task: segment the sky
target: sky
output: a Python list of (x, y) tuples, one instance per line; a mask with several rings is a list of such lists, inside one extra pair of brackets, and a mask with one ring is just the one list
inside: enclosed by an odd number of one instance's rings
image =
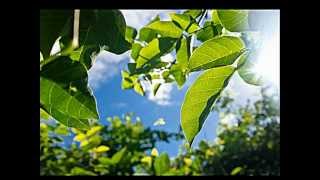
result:
[[(136, 116), (140, 117), (144, 125), (153, 129), (165, 130), (171, 132), (178, 132), (180, 121), (180, 109), (187, 89), (195, 80), (199, 73), (195, 73), (191, 74), (184, 86), (180, 91), (175, 83), (161, 85), (155, 97), (150, 92), (150, 87), (147, 87), (147, 93), (145, 97), (139, 95), (132, 90), (121, 90), (121, 69), (127, 69), (127, 64), (130, 60), (130, 51), (120, 55), (116, 55), (105, 51), (100, 54), (89, 72), (89, 84), (96, 98), (100, 119), (103, 124), (106, 124), (106, 118), (112, 116), (121, 116), (129, 112), (134, 112)], [(279, 54), (279, 11), (270, 11), (273, 15), (272, 28), (267, 35), (260, 61), (256, 67), (256, 72), (261, 74), (267, 78), (268, 84), (272, 86), (275, 92), (279, 92), (279, 81), (280, 77), (279, 61), (280, 63)], [(161, 20), (166, 20), (170, 18), (166, 14), (173, 12), (180, 12), (180, 10), (121, 10), (128, 26), (132, 26), (138, 30), (145, 25), (154, 17), (159, 14)], [(249, 99), (253, 100), (259, 98), (259, 93), (260, 87), (258, 87), (247, 84), (235, 73), (226, 89), (231, 92), (236, 104), (244, 104)], [(201, 131), (196, 137), (192, 146), (196, 146), (201, 139), (212, 141), (216, 138), (216, 128), (219, 120), (217, 114), (211, 113), (205, 122)], [(169, 143), (159, 143), (156, 147), (160, 153), (165, 151), (171, 156), (176, 156), (183, 141), (177, 142), (173, 141)], [(154, 126), (153, 123), (160, 118), (164, 118), (166, 124), (161, 126)], [(170, 55), (164, 58), (170, 60)]]

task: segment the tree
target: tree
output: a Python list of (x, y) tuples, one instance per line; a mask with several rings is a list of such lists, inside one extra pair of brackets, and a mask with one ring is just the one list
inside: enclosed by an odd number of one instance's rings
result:
[[(251, 70), (257, 56), (259, 45), (256, 39), (252, 40), (252, 34), (259, 32), (264, 28), (256, 21), (260, 16), (256, 11), (238, 10), (211, 10), (212, 18), (206, 18), (209, 10), (187, 10), (181, 14), (175, 13), (170, 14), (171, 21), (161, 21), (159, 16), (138, 31), (126, 25), (125, 19), (119, 10), (59, 10), (51, 11), (43, 9), (40, 13), (40, 105), (41, 115), (51, 116), (60, 122), (70, 127), (81, 129), (87, 129), (92, 125), (92, 121), (99, 119), (95, 99), (87, 85), (87, 72), (94, 62), (94, 56), (103, 49), (119, 55), (131, 49), (131, 57), (135, 63), (128, 63), (128, 70), (122, 71), (122, 89), (133, 89), (141, 95), (145, 94), (141, 82), (145, 80), (152, 84), (155, 95), (161, 84), (175, 82), (182, 87), (191, 72), (204, 71), (189, 89), (181, 108), (181, 125), (186, 138), (191, 145), (194, 138), (201, 128), (208, 115), (212, 110), (221, 93), (234, 73), (238, 73), (245, 82), (256, 85), (260, 85), (262, 81), (261, 77), (257, 77)], [(175, 52), (177, 58), (172, 62), (162, 62), (161, 57), (171, 52)], [(52, 46), (56, 40), (60, 46), (60, 52), (51, 55)], [(195, 47), (193, 42), (195, 37), (202, 42), (200, 46)], [(153, 80), (158, 80), (155, 84)]]
[[(40, 165), (41, 175), (280, 175), (280, 128), (278, 102), (273, 96), (266, 95), (264, 88), (262, 91), (262, 99), (252, 103), (248, 102), (246, 106), (234, 107), (231, 98), (227, 95), (222, 95), (216, 105), (215, 111), (221, 113), (222, 119), (218, 127), (219, 132), (215, 142), (209, 142), (201, 141), (196, 149), (191, 149), (188, 143), (185, 143), (180, 152), (176, 157), (170, 157), (165, 153), (159, 154), (155, 147), (156, 142), (163, 141), (168, 142), (171, 140), (181, 140), (184, 136), (180, 133), (172, 133), (144, 128), (138, 117), (136, 122), (132, 122), (132, 115), (128, 114), (121, 118), (118, 117), (108, 118), (109, 126), (103, 126), (99, 123), (95, 123), (89, 130), (78, 130), (74, 128), (70, 129), (60, 123), (56, 123), (52, 124), (46, 121), (40, 123), (41, 130), (40, 147)], [(63, 139), (65, 135), (71, 136), (71, 134), (75, 136), (71, 145), (67, 146), (59, 144)], [(232, 124), (224, 122), (224, 118), (230, 119), (231, 115), (237, 122)]]

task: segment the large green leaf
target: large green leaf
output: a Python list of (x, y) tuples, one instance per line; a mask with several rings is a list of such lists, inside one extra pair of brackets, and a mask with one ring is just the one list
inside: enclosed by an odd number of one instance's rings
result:
[(258, 75), (257, 72), (254, 72), (253, 69), (257, 61), (258, 56), (257, 52), (244, 52), (239, 59), (238, 64), (238, 69), (237, 71), (240, 77), (247, 83), (252, 85), (256, 85), (258, 86), (263, 84), (263, 80), (262, 76)]
[(117, 54), (121, 54), (129, 50), (131, 45), (125, 39), (126, 25), (125, 20), (122, 14), (119, 10), (92, 10), (95, 16), (95, 21), (93, 21), (91, 26), (88, 32), (87, 37), (85, 44), (89, 45), (93, 44), (101, 46), (105, 46), (104, 50)]
[(90, 125), (88, 120), (94, 120), (98, 119), (98, 114), (96, 108), (96, 103), (94, 97), (91, 92), (87, 85), (87, 72), (83, 64), (79, 62), (71, 60), (69, 57), (61, 56), (54, 61), (45, 65), (40, 73), (40, 103), (43, 109), (47, 112), (54, 118), (59, 121), (63, 124), (71, 127), (82, 128), (86, 128)]
[(181, 28), (189, 33), (196, 31), (198, 28), (199, 30), (199, 25), (197, 23), (193, 22), (191, 16), (185, 14), (181, 14), (173, 13), (171, 14), (170, 15), (170, 16), (173, 21), (174, 22), (178, 24)]
[(183, 31), (177, 26), (172, 22), (170, 21), (156, 21), (146, 26), (146, 28), (153, 30), (159, 34), (163, 37), (179, 38), (182, 34)]
[(168, 154), (164, 153), (162, 153), (157, 157), (156, 158), (154, 162), (154, 166), (156, 175), (162, 175), (167, 172), (170, 168), (170, 160)]
[(223, 37), (218, 37), (208, 40), (201, 45), (201, 46), (194, 50), (194, 51), (190, 58), (189, 63), (189, 67), (190, 71), (194, 71), (203, 70), (215, 67), (229, 65), (233, 63), (242, 52), (244, 50), (245, 46), (244, 42), (239, 38), (238, 37), (226, 36), (221, 36)]
[[(96, 10), (80, 10), (79, 40), (80, 47), (81, 45), (103, 47), (105, 48), (103, 49), (116, 54), (121, 54), (125, 52), (131, 48), (131, 44), (125, 40), (126, 30), (126, 25), (125, 20), (122, 14), (119, 10), (100, 10), (94, 9)], [(62, 43), (67, 44), (72, 39), (73, 33), (73, 29), (70, 29), (67, 36), (61, 39)]]
[(147, 46), (142, 48), (139, 53), (139, 56), (136, 61), (137, 65), (137, 68), (139, 68), (143, 66), (144, 64), (153, 59), (159, 58), (167, 53), (173, 48), (175, 41), (175, 39), (166, 37), (165, 38), (153, 39)]
[(198, 77), (191, 87), (188, 90), (185, 96), (181, 109), (181, 125), (186, 138), (191, 145), (194, 139), (194, 138), (201, 129), (204, 122), (213, 107), (213, 105), (219, 96), (221, 92), (226, 86), (235, 69), (231, 66), (224, 66), (210, 69), (206, 71)]
[[(249, 30), (248, 17), (248, 10), (217, 10), (217, 13), (219, 20), (224, 27), (228, 30), (233, 32)], [(214, 16), (212, 16), (216, 18), (218, 17)]]
[(63, 30), (66, 26), (70, 26), (70, 23), (72, 19), (73, 14), (73, 10), (40, 10), (40, 49), (45, 60), (50, 54), (50, 52), (53, 46), (53, 45), (58, 38), (58, 37), (62, 35)]

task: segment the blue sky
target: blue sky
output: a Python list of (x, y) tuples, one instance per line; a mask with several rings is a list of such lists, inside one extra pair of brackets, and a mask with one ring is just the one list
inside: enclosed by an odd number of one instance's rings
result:
[[(101, 122), (105, 124), (107, 117), (114, 116), (120, 116), (130, 112), (134, 112), (136, 116), (140, 117), (144, 125), (156, 129), (160, 129), (172, 132), (178, 132), (180, 120), (180, 107), (184, 98), (186, 91), (195, 79), (199, 73), (192, 74), (182, 89), (178, 90), (176, 84), (168, 84), (161, 86), (156, 96), (151, 95), (147, 87), (147, 93), (145, 97), (140, 96), (132, 90), (121, 90), (121, 70), (127, 68), (127, 64), (130, 60), (129, 52), (120, 55), (116, 55), (108, 52), (103, 52), (98, 56), (94, 65), (89, 73), (89, 84), (92, 89), (97, 101)], [(180, 12), (173, 10), (122, 10), (126, 20), (127, 25), (134, 27), (138, 30), (150, 21), (155, 15), (160, 14), (161, 21), (169, 18), (166, 14), (173, 12)], [(249, 98), (253, 100), (259, 98), (259, 87), (246, 84), (236, 74), (231, 80), (227, 88), (232, 94), (235, 99), (237, 104), (244, 104)], [(275, 91), (279, 91), (279, 55), (274, 52), (266, 52), (268, 56), (273, 55), (272, 58), (264, 58), (264, 60), (268, 59), (267, 63), (260, 63), (263, 70), (259, 69), (257, 70), (268, 78), (270, 84), (274, 87)], [(213, 113), (209, 115), (201, 131), (195, 139), (194, 146), (197, 146), (198, 142), (202, 139), (213, 141), (215, 137), (218, 120), (218, 115)], [(171, 157), (177, 154), (182, 141), (179, 142), (161, 143), (157, 145), (158, 152), (167, 152)], [(273, 33), (279, 31), (279, 11), (270, 12), (276, 15), (275, 24), (276, 31), (272, 30), (271, 36), (276, 34), (276, 41), (272, 41), (272, 46), (278, 47), (274, 44), (279, 44), (279, 34)], [(166, 123), (164, 126), (153, 126), (153, 122), (160, 118), (164, 118)]]

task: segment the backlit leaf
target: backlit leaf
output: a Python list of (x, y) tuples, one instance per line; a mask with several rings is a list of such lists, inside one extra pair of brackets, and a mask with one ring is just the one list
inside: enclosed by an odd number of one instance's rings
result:
[(227, 36), (223, 36), (221, 37), (216, 37), (206, 41), (201, 46), (194, 50), (194, 51), (190, 58), (189, 63), (189, 67), (190, 71), (196, 71), (208, 69), (215, 67), (221, 66), (230, 65), (240, 56), (245, 47), (244, 43), (241, 39), (237, 37)]
[(189, 15), (183, 14), (171, 13), (173, 14), (170, 14), (171, 19), (179, 25), (182, 29), (183, 30), (184, 30), (189, 33), (196, 31), (198, 28), (199, 30), (199, 25), (192, 21), (192, 19)]
[(83, 128), (87, 128), (89, 125), (89, 119), (94, 120), (98, 119), (98, 114), (96, 108), (96, 104), (95, 99), (87, 85), (87, 73), (85, 67), (81, 63), (74, 61), (67, 57), (61, 56), (54, 61), (44, 66), (40, 74), (40, 102), (43, 108), (54, 118), (63, 124), (69, 127)]
[(181, 109), (181, 123), (182, 129), (188, 142), (192, 144), (194, 138), (198, 133), (201, 129), (204, 122), (213, 107), (213, 105), (219, 96), (221, 92), (226, 86), (230, 78), (234, 71), (234, 68), (231, 66), (224, 66), (210, 69), (201, 74), (192, 85), (188, 90), (185, 96)]
[(248, 17), (248, 10), (231, 10), (227, 9), (229, 10), (217, 10), (217, 14), (220, 21), (223, 26), (228, 30), (234, 32), (249, 30)]
[(183, 31), (172, 22), (170, 21), (156, 21), (146, 26), (146, 28), (153, 30), (159, 34), (163, 37), (179, 38), (182, 34)]
[(174, 39), (170, 38), (158, 38), (160, 39), (155, 39), (151, 41), (148, 45), (140, 50), (139, 56), (136, 61), (137, 65), (137, 68), (139, 68), (143, 66), (144, 64), (153, 59), (157, 59), (166, 54), (173, 48), (175, 41)]

